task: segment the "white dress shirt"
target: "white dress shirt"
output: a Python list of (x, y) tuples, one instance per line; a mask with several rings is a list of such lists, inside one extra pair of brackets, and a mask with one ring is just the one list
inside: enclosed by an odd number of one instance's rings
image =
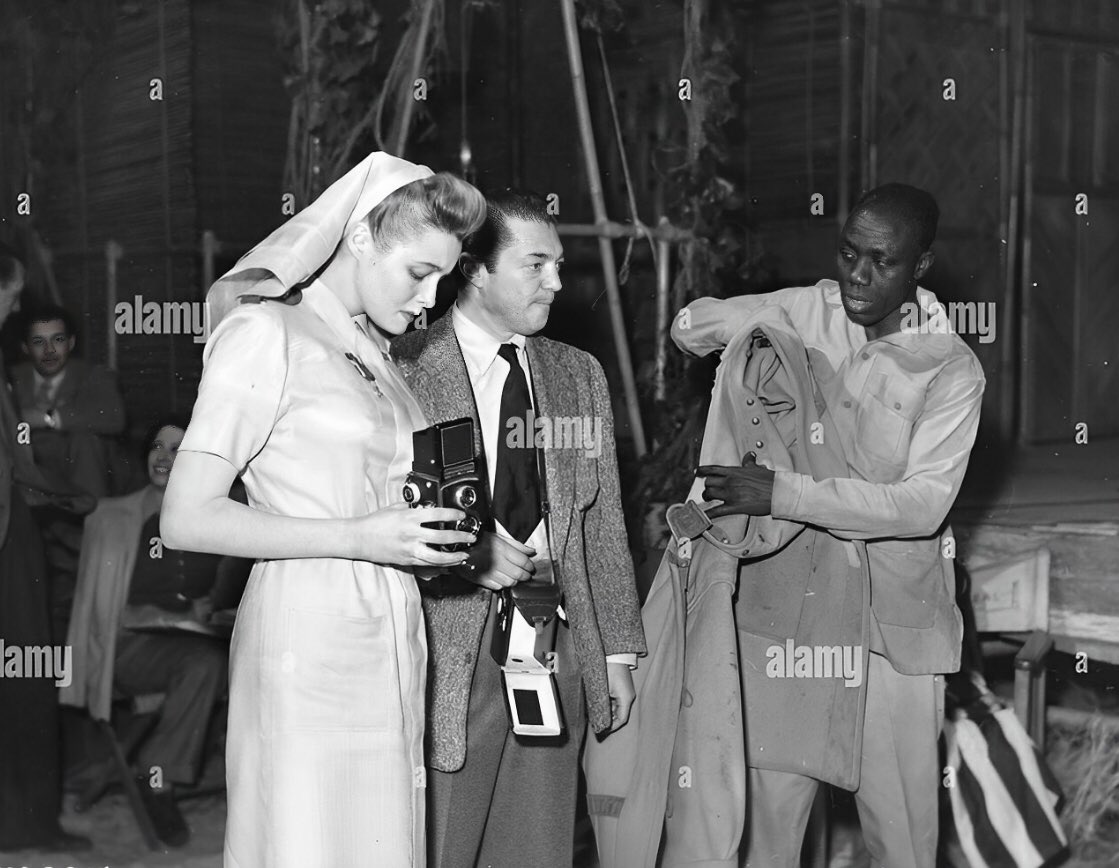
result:
[[(453, 328), (461, 348), (474, 396), (481, 429), (481, 436), (487, 465), (490, 493), (494, 490), (499, 438), (510, 433), (501, 429), (500, 408), (502, 393), (511, 366), (497, 354), (503, 342), (515, 345), (518, 360), (525, 373), (531, 401), (535, 410), (535, 402), (530, 365), (525, 347), (526, 337), (515, 333), (508, 341), (501, 341), (480, 325), (472, 320), (455, 304), (451, 312)], [(544, 517), (524, 543), (536, 551), (532, 558), (539, 578), (548, 575), (551, 570), (550, 548)], [(607, 654), (607, 663), (622, 663), (636, 669), (636, 653)], [(508, 540), (512, 535), (495, 519), (495, 530)], [(525, 431), (525, 437), (533, 437), (536, 431)]]

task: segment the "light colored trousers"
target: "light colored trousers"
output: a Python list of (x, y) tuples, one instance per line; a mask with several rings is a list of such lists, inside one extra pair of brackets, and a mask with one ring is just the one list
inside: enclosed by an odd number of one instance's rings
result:
[[(931, 675), (909, 676), (897, 673), (885, 657), (872, 652), (869, 664), (860, 787), (854, 793), (865, 842), (873, 868), (935, 868), (938, 830), (938, 790), (940, 783), (937, 743), (944, 713), (944, 677)], [(812, 778), (791, 773), (749, 768), (749, 820), (743, 865), (749, 868), (798, 868), (809, 813), (819, 782)]]

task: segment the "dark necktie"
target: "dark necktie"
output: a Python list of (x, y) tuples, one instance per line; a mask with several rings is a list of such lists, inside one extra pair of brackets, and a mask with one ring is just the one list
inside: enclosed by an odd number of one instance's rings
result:
[[(497, 354), (508, 363), (510, 368), (504, 384), (500, 403), (494, 491), (494, 514), (503, 527), (518, 541), (524, 542), (540, 522), (541, 502), (536, 452), (534, 416), (526, 376), (517, 358), (515, 344), (502, 344)], [(510, 427), (508, 423), (510, 419), (519, 420)], [(519, 429), (524, 437), (514, 438)]]

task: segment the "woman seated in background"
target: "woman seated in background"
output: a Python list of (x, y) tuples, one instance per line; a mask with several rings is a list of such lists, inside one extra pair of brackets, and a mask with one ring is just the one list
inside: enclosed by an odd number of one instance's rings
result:
[[(148, 485), (133, 494), (102, 500), (86, 521), (68, 642), (73, 647), (74, 677), (71, 686), (61, 689), (61, 703), (88, 707), (93, 718), (108, 720), (114, 688), (125, 695), (163, 693), (165, 697), (157, 724), (138, 750), (136, 769), (141, 791), (159, 838), (171, 847), (185, 843), (190, 833), (174, 801), (173, 786), (194, 784), (201, 770), (208, 726), (214, 708), (225, 689), (228, 651), (224, 640), (201, 634), (211, 615), (210, 596), (221, 560), (220, 556), (169, 550), (160, 542), (159, 521), (165, 486), (186, 427), (186, 420), (170, 416), (160, 419), (144, 439)], [(162, 632), (144, 632), (154, 626)]]

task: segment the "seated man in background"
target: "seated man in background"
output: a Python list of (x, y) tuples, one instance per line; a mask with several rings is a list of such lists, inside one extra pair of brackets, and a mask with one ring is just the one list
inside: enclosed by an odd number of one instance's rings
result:
[(22, 348), (29, 361), (13, 367), (11, 376), (22, 421), (30, 425), (33, 450), (37, 463), (96, 497), (102, 497), (109, 493), (107, 439), (120, 434), (125, 426), (123, 402), (114, 377), (109, 371), (71, 356), (77, 342), (73, 321), (66, 310), (55, 304), (29, 310), (23, 318), (24, 331)]
[(88, 707), (94, 719), (108, 720), (114, 686), (129, 696), (154, 693), (166, 694), (157, 725), (138, 750), (136, 773), (159, 839), (171, 847), (186, 843), (190, 833), (175, 803), (172, 785), (193, 785), (202, 770), (207, 731), (212, 714), (227, 685), (228, 647), (224, 641), (207, 634), (211, 614), (210, 595), (224, 562), (237, 560), (207, 554), (175, 551), (162, 547), (158, 527), (163, 495), (187, 421), (167, 416), (151, 429), (145, 441), (149, 485), (130, 495), (102, 500), (86, 523), (68, 642), (74, 649), (74, 682), (59, 693), (62, 704)]
[[(32, 451), (37, 465), (66, 484), (100, 498), (110, 493), (109, 472), (112, 438), (124, 431), (125, 419), (123, 402), (112, 372), (72, 356), (77, 340), (71, 314), (55, 304), (28, 308), (21, 317), (23, 333), (22, 351), (29, 360), (12, 368), (11, 377), (21, 421), (29, 425)], [(50, 585), (52, 628), (55, 641), (61, 642), (66, 633), (81, 542), (81, 521), (53, 509), (39, 511), (36, 518), (42, 530)]]

